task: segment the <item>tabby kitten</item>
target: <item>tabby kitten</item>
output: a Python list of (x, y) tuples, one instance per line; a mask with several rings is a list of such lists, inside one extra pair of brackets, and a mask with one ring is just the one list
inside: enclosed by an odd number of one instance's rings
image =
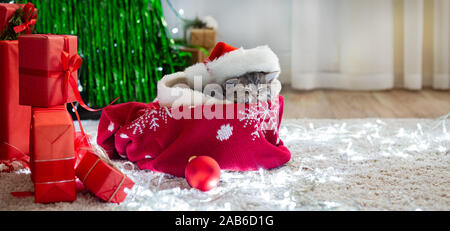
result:
[(273, 72), (269, 73), (263, 72), (250, 72), (238, 77), (228, 79), (222, 86), (224, 90), (223, 93), (225, 98), (230, 101), (237, 103), (244, 104), (255, 103), (259, 101), (266, 101), (272, 99), (271, 84), (278, 76), (280, 72)]

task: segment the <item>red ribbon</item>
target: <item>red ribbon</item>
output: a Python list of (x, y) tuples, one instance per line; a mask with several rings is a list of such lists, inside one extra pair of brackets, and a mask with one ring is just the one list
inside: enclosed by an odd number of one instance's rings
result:
[[(83, 100), (78, 89), (78, 86), (75, 78), (72, 78), (72, 74), (77, 71), (81, 66), (83, 61), (81, 57), (77, 54), (70, 56), (69, 41), (69, 37), (64, 35), (64, 50), (61, 55), (61, 59), (63, 70), (64, 75), (63, 88), (63, 94), (65, 101), (68, 101), (68, 92), (69, 84), (73, 92), (76, 99), (82, 107), (88, 111), (94, 112), (96, 111), (100, 111), (103, 109), (93, 109), (86, 105)], [(112, 101), (109, 105), (113, 104), (115, 102), (119, 99), (119, 97)], [(75, 106), (74, 109), (79, 119), (79, 116), (77, 112)], [(85, 132), (82, 130), (83, 134)]]
[(21, 32), (26, 31), (27, 34), (32, 34), (31, 27), (35, 25), (37, 20), (37, 15), (33, 12), (35, 12), (35, 6), (31, 3), (27, 3), (24, 7), (24, 23), (20, 25), (13, 28), (16, 34), (20, 33)]
[(83, 132), (85, 131), (80, 131), (82, 132), (76, 132), (75, 137), (74, 148), (75, 146), (75, 152), (76, 158), (75, 167), (76, 169), (81, 160), (85, 155), (85, 154), (93, 149), (92, 145), (90, 141), (91, 137), (88, 135)]
[(65, 72), (64, 77), (64, 87), (63, 92), (65, 101), (66, 100), (68, 100), (68, 91), (69, 81), (71, 76), (73, 72), (77, 71), (81, 66), (82, 64), (82, 60), (80, 56), (79, 55), (75, 55), (70, 58), (69, 54), (67, 52), (63, 51), (61, 55), (62, 64), (64, 72)]
[(64, 50), (61, 54), (61, 60), (64, 74), (63, 89), (63, 94), (65, 101), (68, 101), (68, 89), (70, 85), (77, 101), (79, 102), (82, 107), (89, 111), (99, 111), (102, 109), (92, 109), (86, 105), (82, 99), (78, 89), (77, 83), (74, 78), (71, 78), (73, 73), (78, 70), (81, 66), (83, 61), (81, 57), (77, 54), (70, 56), (69, 43), (69, 39), (66, 35), (64, 38)]

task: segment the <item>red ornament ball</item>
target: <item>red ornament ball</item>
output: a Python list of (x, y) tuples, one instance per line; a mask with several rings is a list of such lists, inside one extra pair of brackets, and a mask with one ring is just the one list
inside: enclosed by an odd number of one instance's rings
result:
[(200, 156), (198, 157), (191, 157), (186, 167), (185, 172), (185, 177), (190, 186), (197, 189), (205, 192), (210, 190), (216, 187), (220, 180), (220, 167), (218, 163), (212, 158), (207, 156)]

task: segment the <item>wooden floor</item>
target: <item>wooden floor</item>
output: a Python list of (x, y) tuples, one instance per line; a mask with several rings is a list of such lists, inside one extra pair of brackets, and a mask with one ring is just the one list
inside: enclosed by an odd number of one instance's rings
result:
[(285, 98), (285, 105), (284, 118), (334, 118), (338, 119), (351, 118), (373, 118), (377, 117), (384, 118), (437, 118), (450, 112), (450, 91), (436, 91), (429, 89), (419, 91), (397, 90), (368, 92), (356, 91), (319, 90), (311, 91), (298, 91), (285, 87), (281, 93)]

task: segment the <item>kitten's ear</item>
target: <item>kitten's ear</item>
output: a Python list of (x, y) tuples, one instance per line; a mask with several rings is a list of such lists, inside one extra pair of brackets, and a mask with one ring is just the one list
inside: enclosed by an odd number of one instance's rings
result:
[(266, 82), (269, 83), (270, 83), (277, 78), (278, 78), (278, 77), (280, 73), (281, 72), (278, 71), (274, 72), (266, 73), (265, 78), (266, 78)]
[(232, 86), (239, 84), (239, 79), (237, 78), (232, 78), (230, 79), (229, 79), (225, 81), (225, 85), (234, 85)]

